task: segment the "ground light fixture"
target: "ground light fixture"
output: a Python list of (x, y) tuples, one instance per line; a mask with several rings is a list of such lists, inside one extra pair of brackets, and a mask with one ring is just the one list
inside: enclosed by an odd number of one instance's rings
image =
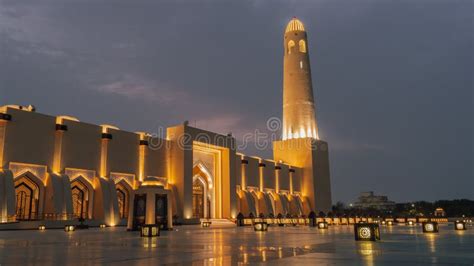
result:
[(354, 224), (354, 228), (355, 240), (358, 241), (375, 241), (380, 240), (380, 232), (379, 225), (375, 223), (356, 223), (358, 224)]
[(326, 222), (318, 222), (318, 229), (328, 229), (328, 223)]
[(148, 224), (146, 225), (142, 225), (140, 231), (140, 236), (143, 237), (156, 237), (160, 235), (160, 226), (157, 224)]
[(406, 225), (411, 226), (415, 225), (414, 224), (414, 222), (410, 220), (408, 221), (407, 221)]
[(70, 232), (75, 231), (75, 226), (73, 225), (65, 225), (64, 230), (66, 232)]
[(423, 233), (435, 233), (439, 232), (439, 229), (438, 224), (439, 223), (430, 221), (431, 222), (423, 222), (422, 225)]
[(388, 221), (387, 220), (386, 225), (391, 226), (395, 225), (394, 224), (393, 221)]
[(268, 223), (266, 222), (255, 222), (253, 226), (254, 226), (254, 231), (267, 231), (268, 229)]
[(210, 221), (205, 220), (201, 222), (201, 226), (206, 228), (209, 227), (210, 227), (211, 223)]
[(465, 222), (463, 221), (456, 220), (454, 223), (454, 226), (455, 230), (465, 230), (467, 229), (466, 226)]
[(99, 227), (101, 228), (105, 228), (108, 227), (104, 224), (100, 224)]

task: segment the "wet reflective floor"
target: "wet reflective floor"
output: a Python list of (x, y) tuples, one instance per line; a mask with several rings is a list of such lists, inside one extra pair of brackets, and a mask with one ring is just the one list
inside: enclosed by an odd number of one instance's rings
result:
[(397, 225), (390, 227), (381, 227), (381, 242), (355, 242), (352, 226), (332, 226), (327, 230), (305, 227), (270, 227), (268, 232), (254, 232), (252, 227), (218, 229), (193, 226), (181, 226), (172, 231), (162, 232), (161, 236), (156, 238), (141, 238), (138, 232), (127, 232), (123, 227), (99, 229), (79, 230), (67, 233), (62, 230), (30, 231), (0, 231), (0, 265), (46, 264), (51, 265), (74, 264), (119, 264), (130, 265), (155, 264), (215, 265), (260, 264), (258, 263), (303, 265), (320, 264), (365, 265), (410, 265), (429, 264), (474, 265), (474, 227), (469, 227), (467, 231), (457, 231), (451, 225), (440, 225), (440, 232), (436, 234), (423, 234), (420, 226)]

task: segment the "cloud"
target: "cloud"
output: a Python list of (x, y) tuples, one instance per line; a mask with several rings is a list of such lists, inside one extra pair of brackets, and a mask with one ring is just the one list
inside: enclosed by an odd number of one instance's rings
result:
[(182, 101), (186, 101), (189, 99), (189, 95), (185, 92), (176, 89), (172, 89), (165, 85), (159, 85), (154, 81), (130, 75), (126, 75), (119, 79), (94, 87), (98, 91), (107, 94), (113, 94), (125, 97), (131, 99), (163, 104), (170, 104)]
[[(190, 121), (191, 125), (196, 127), (205, 129), (210, 131), (224, 133), (228, 133), (233, 130), (238, 130), (243, 128), (241, 128), (245, 123), (244, 118), (242, 115), (235, 113), (226, 113), (222, 114), (217, 114), (213, 116), (204, 117), (195, 121)], [(238, 132), (233, 132), (234, 135)]]

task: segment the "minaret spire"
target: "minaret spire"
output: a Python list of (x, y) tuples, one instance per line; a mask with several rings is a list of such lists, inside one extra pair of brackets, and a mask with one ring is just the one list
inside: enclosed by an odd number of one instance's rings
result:
[(307, 33), (302, 22), (295, 17), (287, 25), (284, 36), (284, 53), (283, 98), (283, 129), (282, 136), (283, 140), (299, 138), (310, 138), (319, 139), (315, 113), (315, 106), (313, 94), (310, 63), (308, 49)]

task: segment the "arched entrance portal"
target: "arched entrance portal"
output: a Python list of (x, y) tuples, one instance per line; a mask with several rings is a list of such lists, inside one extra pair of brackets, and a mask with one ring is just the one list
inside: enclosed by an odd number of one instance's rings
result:
[(209, 217), (206, 212), (207, 206), (206, 191), (207, 193), (206, 184), (202, 178), (198, 177), (194, 179), (193, 186), (193, 218), (207, 218)]
[(71, 188), (73, 208), (73, 213), (76, 218), (86, 219), (90, 218), (89, 215), (89, 189), (86, 184), (85, 185), (83, 181), (76, 179), (71, 183)]
[(121, 183), (116, 184), (116, 188), (118, 203), (119, 215), (121, 219), (128, 218), (129, 206), (130, 195), (129, 190)]
[(216, 218), (215, 211), (215, 207), (213, 203), (215, 202), (215, 198), (213, 186), (213, 180), (212, 176), (210, 172), (202, 162), (198, 162), (194, 167), (193, 172), (193, 218)]
[(15, 184), (16, 208), (16, 218), (19, 220), (33, 220), (41, 218), (39, 214), (39, 207), (40, 187), (34, 181), (25, 174), (15, 179), (14, 186)]

